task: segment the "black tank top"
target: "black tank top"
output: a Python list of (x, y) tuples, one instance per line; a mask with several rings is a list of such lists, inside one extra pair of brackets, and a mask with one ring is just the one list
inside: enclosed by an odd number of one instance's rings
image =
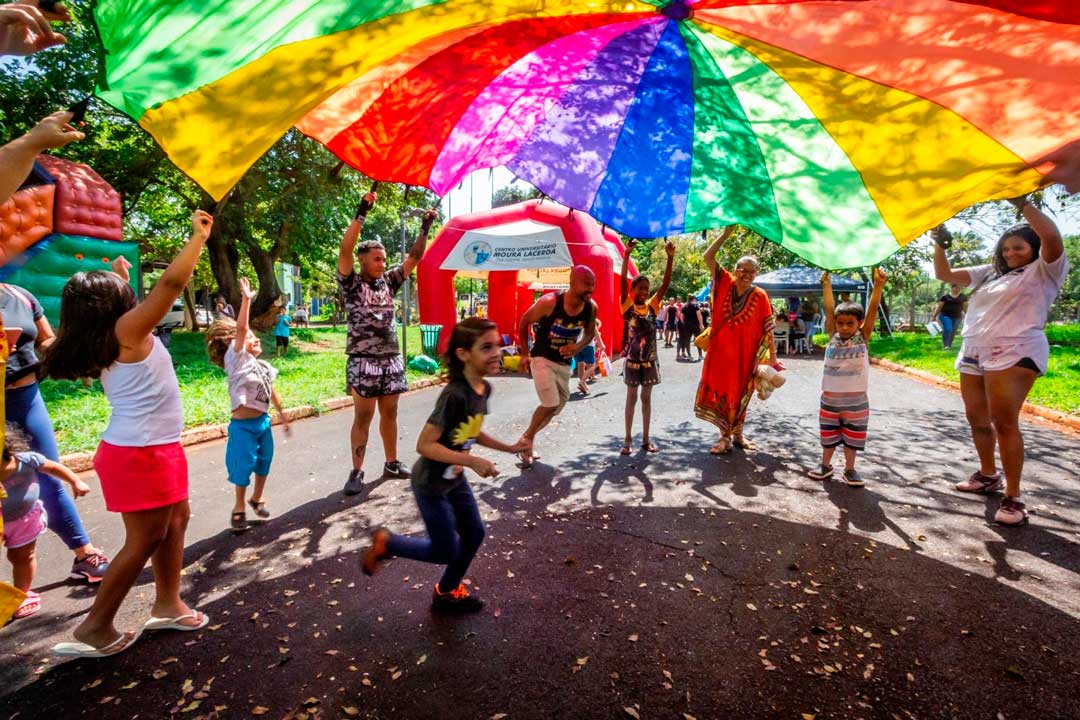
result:
[(581, 313), (571, 316), (566, 312), (564, 305), (564, 293), (560, 292), (556, 294), (556, 305), (551, 315), (543, 318), (537, 323), (536, 338), (531, 354), (532, 357), (542, 357), (559, 364), (569, 365), (571, 358), (563, 357), (560, 352), (560, 348), (576, 343), (579, 337), (592, 318), (593, 306), (591, 301), (586, 303)]

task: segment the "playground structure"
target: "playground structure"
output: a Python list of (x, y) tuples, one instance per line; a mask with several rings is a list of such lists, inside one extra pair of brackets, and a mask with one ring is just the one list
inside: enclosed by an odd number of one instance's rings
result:
[[(529, 200), (518, 204), (452, 217), (428, 249), (417, 270), (418, 298), (421, 323), (443, 325), (439, 340), (439, 351), (445, 351), (456, 316), (454, 278), (459, 273), (472, 277), (486, 277), (488, 282), (488, 314), (499, 330), (521, 346), (525, 345), (517, 335), (518, 321), (535, 301), (537, 292), (561, 287), (569, 283), (569, 271), (574, 264), (588, 266), (597, 277), (593, 298), (597, 304), (602, 338), (611, 352), (617, 352), (621, 343), (623, 327), (620, 322), (618, 276), (625, 247), (616, 232), (600, 225), (588, 215), (547, 200)], [(637, 274), (631, 262), (630, 278)]]
[(122, 211), (119, 193), (88, 166), (49, 155), (39, 155), (29, 177), (11, 198), (0, 206), (0, 281), (23, 287), (37, 297), (51, 323), (58, 324), (62, 289), (70, 277), (78, 272), (99, 269), (108, 270), (115, 257), (122, 255), (132, 264), (131, 274), (133, 286), (138, 292), (139, 264), (138, 243), (122, 242)]

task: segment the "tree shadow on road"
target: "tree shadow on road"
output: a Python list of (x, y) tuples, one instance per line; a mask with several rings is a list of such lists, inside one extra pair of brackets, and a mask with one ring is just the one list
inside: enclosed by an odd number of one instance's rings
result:
[[(335, 718), (340, 707), (356, 707), (362, 717), (437, 717), (445, 707), (469, 707), (474, 717), (621, 717), (632, 706), (644, 717), (798, 717), (802, 712), (822, 716), (908, 716), (1025, 717), (1034, 706), (1047, 718), (1072, 714), (1075, 694), (1071, 662), (1080, 643), (1073, 618), (1022, 591), (917, 553), (887, 546), (867, 555), (865, 538), (737, 509), (610, 505), (563, 514), (547, 512), (529, 523), (505, 514), (495, 521), (469, 576), (487, 602), (486, 612), (465, 618), (433, 617), (427, 608), (437, 567), (396, 559), (374, 578), (362, 577), (354, 561), (363, 541), (354, 534), (332, 555), (297, 557), (277, 574), (251, 573), (244, 565), (222, 565), (187, 578), (215, 625), (203, 632), (147, 634), (129, 651), (111, 659), (62, 663), (5, 699), (5, 706), (27, 717), (69, 716), (76, 705), (92, 709), (96, 718), (167, 717), (200, 699), (202, 706), (176, 716), (196, 718), (224, 705), (216, 717), (246, 717), (259, 705), (276, 718), (307, 705)], [(544, 495), (542, 478), (514, 486)], [(1026, 628), (1039, 628), (1033, 643)]]

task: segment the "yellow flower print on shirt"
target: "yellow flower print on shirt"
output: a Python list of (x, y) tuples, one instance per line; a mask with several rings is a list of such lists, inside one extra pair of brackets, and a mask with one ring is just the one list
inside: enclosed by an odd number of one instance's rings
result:
[(452, 442), (456, 445), (461, 446), (467, 450), (475, 441), (477, 437), (481, 434), (484, 416), (481, 412), (473, 415), (468, 420), (461, 422), (451, 435)]

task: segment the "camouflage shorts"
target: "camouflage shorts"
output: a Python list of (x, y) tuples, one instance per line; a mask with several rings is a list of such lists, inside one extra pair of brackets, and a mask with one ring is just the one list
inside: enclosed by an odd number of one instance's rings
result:
[(384, 357), (352, 356), (348, 358), (346, 369), (347, 391), (354, 391), (360, 396), (366, 398), (375, 398), (403, 393), (408, 390), (404, 362), (400, 355)]

